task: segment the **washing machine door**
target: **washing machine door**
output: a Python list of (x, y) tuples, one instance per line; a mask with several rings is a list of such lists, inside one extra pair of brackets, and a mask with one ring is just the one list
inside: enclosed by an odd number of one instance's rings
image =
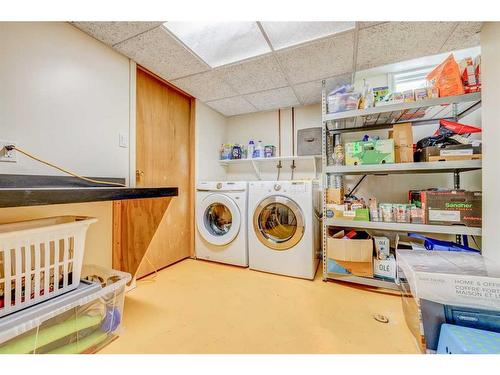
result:
[(214, 193), (203, 199), (197, 210), (197, 225), (200, 235), (208, 242), (214, 245), (226, 245), (233, 241), (239, 233), (241, 220), (241, 214), (237, 205), (230, 197), (222, 194)]
[(261, 243), (271, 249), (280, 251), (290, 249), (300, 241), (303, 236), (305, 223), (303, 213), (297, 203), (287, 197), (281, 196), (272, 196), (262, 200), (253, 213), (253, 226), (255, 234)]

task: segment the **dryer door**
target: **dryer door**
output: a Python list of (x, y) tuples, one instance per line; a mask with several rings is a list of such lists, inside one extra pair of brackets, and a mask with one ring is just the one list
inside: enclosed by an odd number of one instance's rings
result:
[(262, 200), (255, 210), (253, 217), (253, 225), (254, 231), (259, 241), (271, 249), (276, 250), (286, 250), (291, 248), (297, 244), (303, 236), (305, 224), (303, 213), (299, 206), (292, 200), (283, 196), (272, 196)]
[(241, 215), (237, 205), (230, 197), (222, 194), (214, 193), (203, 199), (197, 210), (197, 225), (200, 235), (208, 242), (214, 245), (226, 245), (235, 239), (239, 232), (241, 220)]

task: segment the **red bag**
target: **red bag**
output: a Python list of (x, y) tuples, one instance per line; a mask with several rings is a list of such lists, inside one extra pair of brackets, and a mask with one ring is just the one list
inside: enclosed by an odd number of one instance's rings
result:
[(459, 67), (454, 58), (453, 54), (450, 54), (443, 62), (427, 75), (427, 79), (431, 84), (433, 86), (438, 88), (440, 97), (460, 95), (465, 93), (462, 81)]

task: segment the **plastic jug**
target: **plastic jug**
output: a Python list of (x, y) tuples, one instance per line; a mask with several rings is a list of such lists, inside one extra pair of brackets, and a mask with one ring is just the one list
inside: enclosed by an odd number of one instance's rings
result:
[(253, 140), (250, 140), (248, 144), (247, 153), (247, 157), (248, 159), (252, 159), (254, 156), (255, 149), (255, 145)]

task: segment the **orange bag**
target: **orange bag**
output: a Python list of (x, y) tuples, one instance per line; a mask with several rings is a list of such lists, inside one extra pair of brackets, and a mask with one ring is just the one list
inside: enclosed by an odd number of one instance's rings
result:
[(427, 75), (427, 79), (431, 84), (433, 86), (438, 88), (440, 97), (459, 95), (465, 94), (459, 67), (454, 58), (453, 54), (450, 54), (443, 62)]

